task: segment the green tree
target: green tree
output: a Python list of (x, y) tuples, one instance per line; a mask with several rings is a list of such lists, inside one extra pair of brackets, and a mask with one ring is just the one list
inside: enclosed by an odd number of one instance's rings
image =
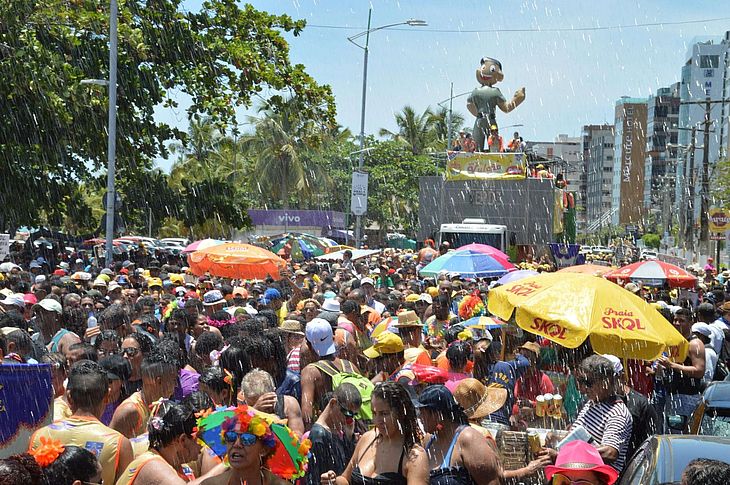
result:
[(369, 193), (367, 221), (377, 223), (382, 233), (395, 229), (411, 233), (415, 232), (418, 226), (419, 176), (436, 175), (438, 171), (436, 162), (427, 156), (414, 154), (407, 148), (395, 141), (375, 142), (367, 145), (372, 149), (368, 151), (365, 165), (369, 173)]
[(452, 110), (451, 115), (451, 122), (449, 123), (449, 109), (444, 107), (440, 107), (431, 114), (431, 121), (435, 137), (433, 148), (437, 150), (447, 148), (449, 127), (451, 125), (452, 140), (458, 137), (459, 132), (463, 127), (465, 120), (462, 114)]
[[(289, 48), (283, 33), (300, 34), (306, 22), (260, 11), (249, 5), (239, 6), (235, 0), (205, 0), (201, 11), (185, 11), (180, 0), (131, 0), (120, 2), (119, 21), (117, 171), (120, 180), (150, 169), (154, 158), (167, 155), (166, 142), (188, 140), (185, 133), (153, 119), (156, 106), (175, 107), (171, 93), (183, 93), (191, 98), (188, 117), (208, 116), (222, 127), (234, 123), (236, 107), (252, 105), (252, 98), (265, 89), (298, 97), (301, 118), (334, 122), (335, 107), (329, 86), (319, 86), (300, 64), (289, 62)], [(38, 222), (44, 213), (54, 220), (62, 220), (68, 200), (72, 200), (79, 182), (86, 181), (105, 167), (107, 110), (106, 89), (79, 83), (86, 78), (108, 78), (108, 11), (99, 2), (88, 0), (7, 0), (0, 3), (0, 135), (0, 173), (4, 174), (0, 194), (0, 229)], [(281, 93), (268, 100), (272, 107), (285, 103)]]
[(380, 130), (379, 134), (390, 138), (395, 141), (405, 144), (409, 147), (414, 155), (419, 155), (425, 152), (427, 148), (431, 145), (435, 138), (434, 126), (435, 122), (434, 116), (430, 109), (426, 109), (423, 113), (419, 114), (410, 106), (405, 105), (401, 112), (395, 114), (395, 119), (398, 130), (397, 132), (392, 132), (384, 128)]
[(291, 98), (276, 107), (266, 104), (260, 107), (259, 116), (251, 119), (255, 131), (244, 138), (243, 143), (247, 151), (255, 160), (253, 176), (260, 194), (265, 198), (267, 194), (280, 203), (280, 207), (288, 209), (292, 200), (298, 205), (301, 201), (309, 199), (318, 190), (326, 189), (329, 184), (329, 176), (316, 161), (317, 157), (311, 156), (314, 151), (320, 148), (326, 135), (324, 127), (315, 120), (303, 116), (300, 109), (301, 99)]
[(657, 234), (647, 233), (642, 236), (642, 240), (646, 246), (646, 247), (655, 249), (659, 250), (661, 242), (661, 237)]

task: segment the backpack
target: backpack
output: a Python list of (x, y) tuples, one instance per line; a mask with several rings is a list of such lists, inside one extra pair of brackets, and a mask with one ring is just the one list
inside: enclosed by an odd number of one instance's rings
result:
[(353, 366), (348, 360), (341, 359), (343, 370), (341, 371), (335, 367), (333, 363), (329, 361), (319, 361), (312, 364), (322, 372), (331, 377), (333, 390), (343, 383), (348, 383), (354, 386), (358, 391), (361, 397), (361, 407), (357, 417), (368, 421), (372, 420), (371, 397), (374, 385), (370, 380), (356, 372)]

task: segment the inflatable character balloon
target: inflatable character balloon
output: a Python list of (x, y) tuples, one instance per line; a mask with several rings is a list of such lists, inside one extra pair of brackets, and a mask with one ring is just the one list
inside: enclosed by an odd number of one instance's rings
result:
[(485, 140), (489, 133), (490, 125), (496, 125), (496, 107), (508, 114), (525, 100), (525, 88), (523, 87), (517, 90), (509, 103), (498, 88), (494, 87), (496, 83), (501, 82), (504, 78), (500, 61), (487, 57), (481, 59), (480, 66), (476, 71), (476, 76), (480, 86), (473, 90), (467, 101), (467, 110), (476, 117), (473, 132), (477, 148), (480, 152), (484, 150)]

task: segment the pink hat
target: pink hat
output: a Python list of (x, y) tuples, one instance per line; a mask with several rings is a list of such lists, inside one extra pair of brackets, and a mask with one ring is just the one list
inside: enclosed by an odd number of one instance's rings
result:
[(549, 465), (545, 467), (546, 480), (549, 481), (555, 473), (559, 473), (574, 470), (587, 470), (602, 474), (606, 477), (608, 485), (612, 485), (616, 480), (618, 476), (618, 472), (612, 467), (604, 463), (597, 449), (590, 444), (579, 440), (566, 443), (560, 450), (556, 459), (555, 465)]
[(32, 293), (26, 293), (28, 294), (24, 294), (24, 300), (25, 304), (28, 304), (33, 305), (37, 303), (38, 303), (37, 297)]

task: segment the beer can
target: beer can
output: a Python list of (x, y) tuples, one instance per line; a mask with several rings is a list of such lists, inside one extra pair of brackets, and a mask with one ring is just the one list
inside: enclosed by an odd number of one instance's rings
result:
[(535, 431), (528, 431), (527, 435), (529, 450), (533, 455), (537, 455), (540, 451), (542, 447), (540, 439), (539, 433)]

